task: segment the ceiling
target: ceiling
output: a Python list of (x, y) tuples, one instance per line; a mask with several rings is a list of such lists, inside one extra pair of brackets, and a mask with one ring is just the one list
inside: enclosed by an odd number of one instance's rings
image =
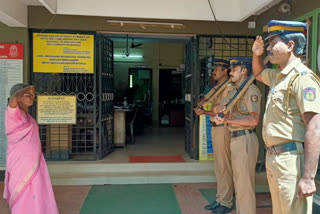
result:
[(44, 6), (38, 1), (40, 0), (21, 0), (24, 4), (28, 5), (37, 6)]
[(220, 21), (241, 22), (252, 15), (257, 15), (265, 11), (282, 0), (193, 0), (134, 0), (136, 1), (128, 0), (63, 0), (0, 0), (0, 22), (13, 27), (28, 27), (28, 6), (44, 6), (51, 14), (66, 15), (89, 16), (97, 16), (120, 20), (123, 18), (139, 19), (172, 20), (173, 23), (176, 20)]

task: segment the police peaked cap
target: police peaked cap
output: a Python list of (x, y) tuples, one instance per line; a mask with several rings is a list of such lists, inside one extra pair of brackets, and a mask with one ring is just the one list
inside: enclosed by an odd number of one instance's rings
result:
[(305, 23), (296, 21), (284, 21), (272, 20), (267, 23), (268, 29), (268, 34), (264, 40), (268, 40), (268, 39), (278, 35), (296, 33), (301, 33), (305, 35), (307, 30), (307, 26)]
[(252, 58), (250, 57), (230, 57), (230, 67), (231, 67), (239, 65), (245, 65), (247, 67), (251, 67), (252, 65)]
[(229, 68), (230, 66), (230, 64), (228, 60), (219, 59), (215, 58), (213, 63), (213, 67), (211, 68), (214, 68), (216, 66), (222, 66), (224, 68)]

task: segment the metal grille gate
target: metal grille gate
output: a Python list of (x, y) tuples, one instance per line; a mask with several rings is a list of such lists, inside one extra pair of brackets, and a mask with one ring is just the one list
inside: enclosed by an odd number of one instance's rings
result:
[(199, 96), (203, 91), (209, 80), (209, 75), (208, 68), (211, 67), (208, 63), (208, 58), (213, 57), (229, 60), (229, 57), (234, 56), (252, 56), (251, 48), (254, 41), (254, 37), (234, 36), (216, 36), (212, 35), (204, 36), (201, 35), (196, 38), (192, 38), (186, 46), (185, 61), (186, 65), (185, 80), (185, 98), (186, 102), (185, 107), (185, 112), (186, 116), (185, 121), (185, 150), (190, 157), (195, 159), (199, 159), (199, 144), (198, 140), (199, 136), (199, 122), (198, 118), (194, 113), (192, 109), (196, 104)]
[(114, 73), (113, 48), (113, 41), (109, 39), (103, 35), (98, 34), (98, 41), (97, 45), (98, 53), (98, 74), (97, 80), (99, 99), (98, 98), (99, 106), (99, 116), (98, 120), (101, 125), (99, 128), (99, 159), (104, 157), (113, 151), (113, 114), (114, 102), (113, 104), (114, 94), (113, 92), (114, 88), (114, 79), (113, 81)]
[(238, 57), (236, 56), (251, 57), (252, 55), (252, 45), (254, 41), (254, 37), (236, 36), (198, 36), (199, 47), (199, 51), (200, 71), (201, 75), (200, 84), (200, 93), (204, 90), (205, 85), (208, 84), (210, 72), (209, 74), (208, 70), (208, 60), (210, 57), (222, 59), (229, 60), (229, 57)]
[(197, 141), (198, 135), (198, 117), (194, 116), (193, 107), (197, 101), (197, 97), (194, 96), (199, 93), (199, 84), (196, 84), (199, 82), (197, 73), (197, 62), (198, 57), (197, 53), (198, 47), (196, 38), (191, 38), (189, 42), (186, 44), (185, 53), (185, 68), (186, 66), (185, 75), (185, 84), (184, 82), (185, 88), (185, 150), (188, 155), (192, 158), (197, 159), (199, 158)]
[[(50, 73), (33, 73), (31, 68), (31, 84), (35, 85), (37, 95), (75, 95), (77, 100), (77, 125), (39, 125), (40, 138), (42, 146), (42, 150), (47, 160), (67, 160), (71, 159), (90, 160), (101, 159), (113, 151), (113, 56), (113, 42), (102, 35), (97, 35), (95, 39), (96, 49), (95, 53), (96, 63), (94, 74), (72, 74)], [(36, 119), (36, 105), (30, 111)]]
[[(204, 85), (208, 84), (209, 76), (208, 68), (209, 64), (208, 65), (207, 61), (210, 57), (222, 59), (229, 60), (230, 57), (238, 57), (236, 56), (251, 57), (252, 55), (252, 45), (254, 41), (255, 37), (251, 36), (199, 36), (199, 54), (200, 68), (201, 78), (200, 85)], [(261, 145), (259, 148), (259, 154), (257, 166), (257, 170), (260, 172), (264, 166), (264, 162), (265, 152), (264, 147)]]

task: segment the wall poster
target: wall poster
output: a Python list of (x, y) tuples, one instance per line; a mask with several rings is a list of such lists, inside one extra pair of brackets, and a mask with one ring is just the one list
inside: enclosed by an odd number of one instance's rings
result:
[(4, 116), (11, 87), (15, 84), (24, 82), (23, 81), (23, 44), (18, 44), (0, 43), (0, 100), (1, 98), (0, 107), (0, 165), (4, 165), (6, 160), (6, 155), (7, 137), (5, 131), (5, 120)]
[(38, 124), (44, 125), (45, 124), (76, 124), (76, 115), (77, 111), (76, 104), (76, 96), (58, 96), (54, 95), (50, 96), (39, 95), (38, 97), (37, 95), (37, 120)]
[(53, 33), (37, 33), (33, 32), (33, 72), (40, 73), (85, 73), (94, 74), (94, 35), (84, 34), (75, 34)]

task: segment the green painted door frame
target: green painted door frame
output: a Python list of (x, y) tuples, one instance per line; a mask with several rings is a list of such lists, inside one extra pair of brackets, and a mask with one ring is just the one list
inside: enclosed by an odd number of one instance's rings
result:
[(318, 27), (319, 22), (320, 8), (318, 8), (308, 13), (295, 19), (297, 21), (303, 21), (309, 18), (312, 18), (312, 32), (311, 51), (311, 68), (313, 71), (317, 71), (317, 61), (318, 37), (319, 36), (318, 34), (320, 33)]

